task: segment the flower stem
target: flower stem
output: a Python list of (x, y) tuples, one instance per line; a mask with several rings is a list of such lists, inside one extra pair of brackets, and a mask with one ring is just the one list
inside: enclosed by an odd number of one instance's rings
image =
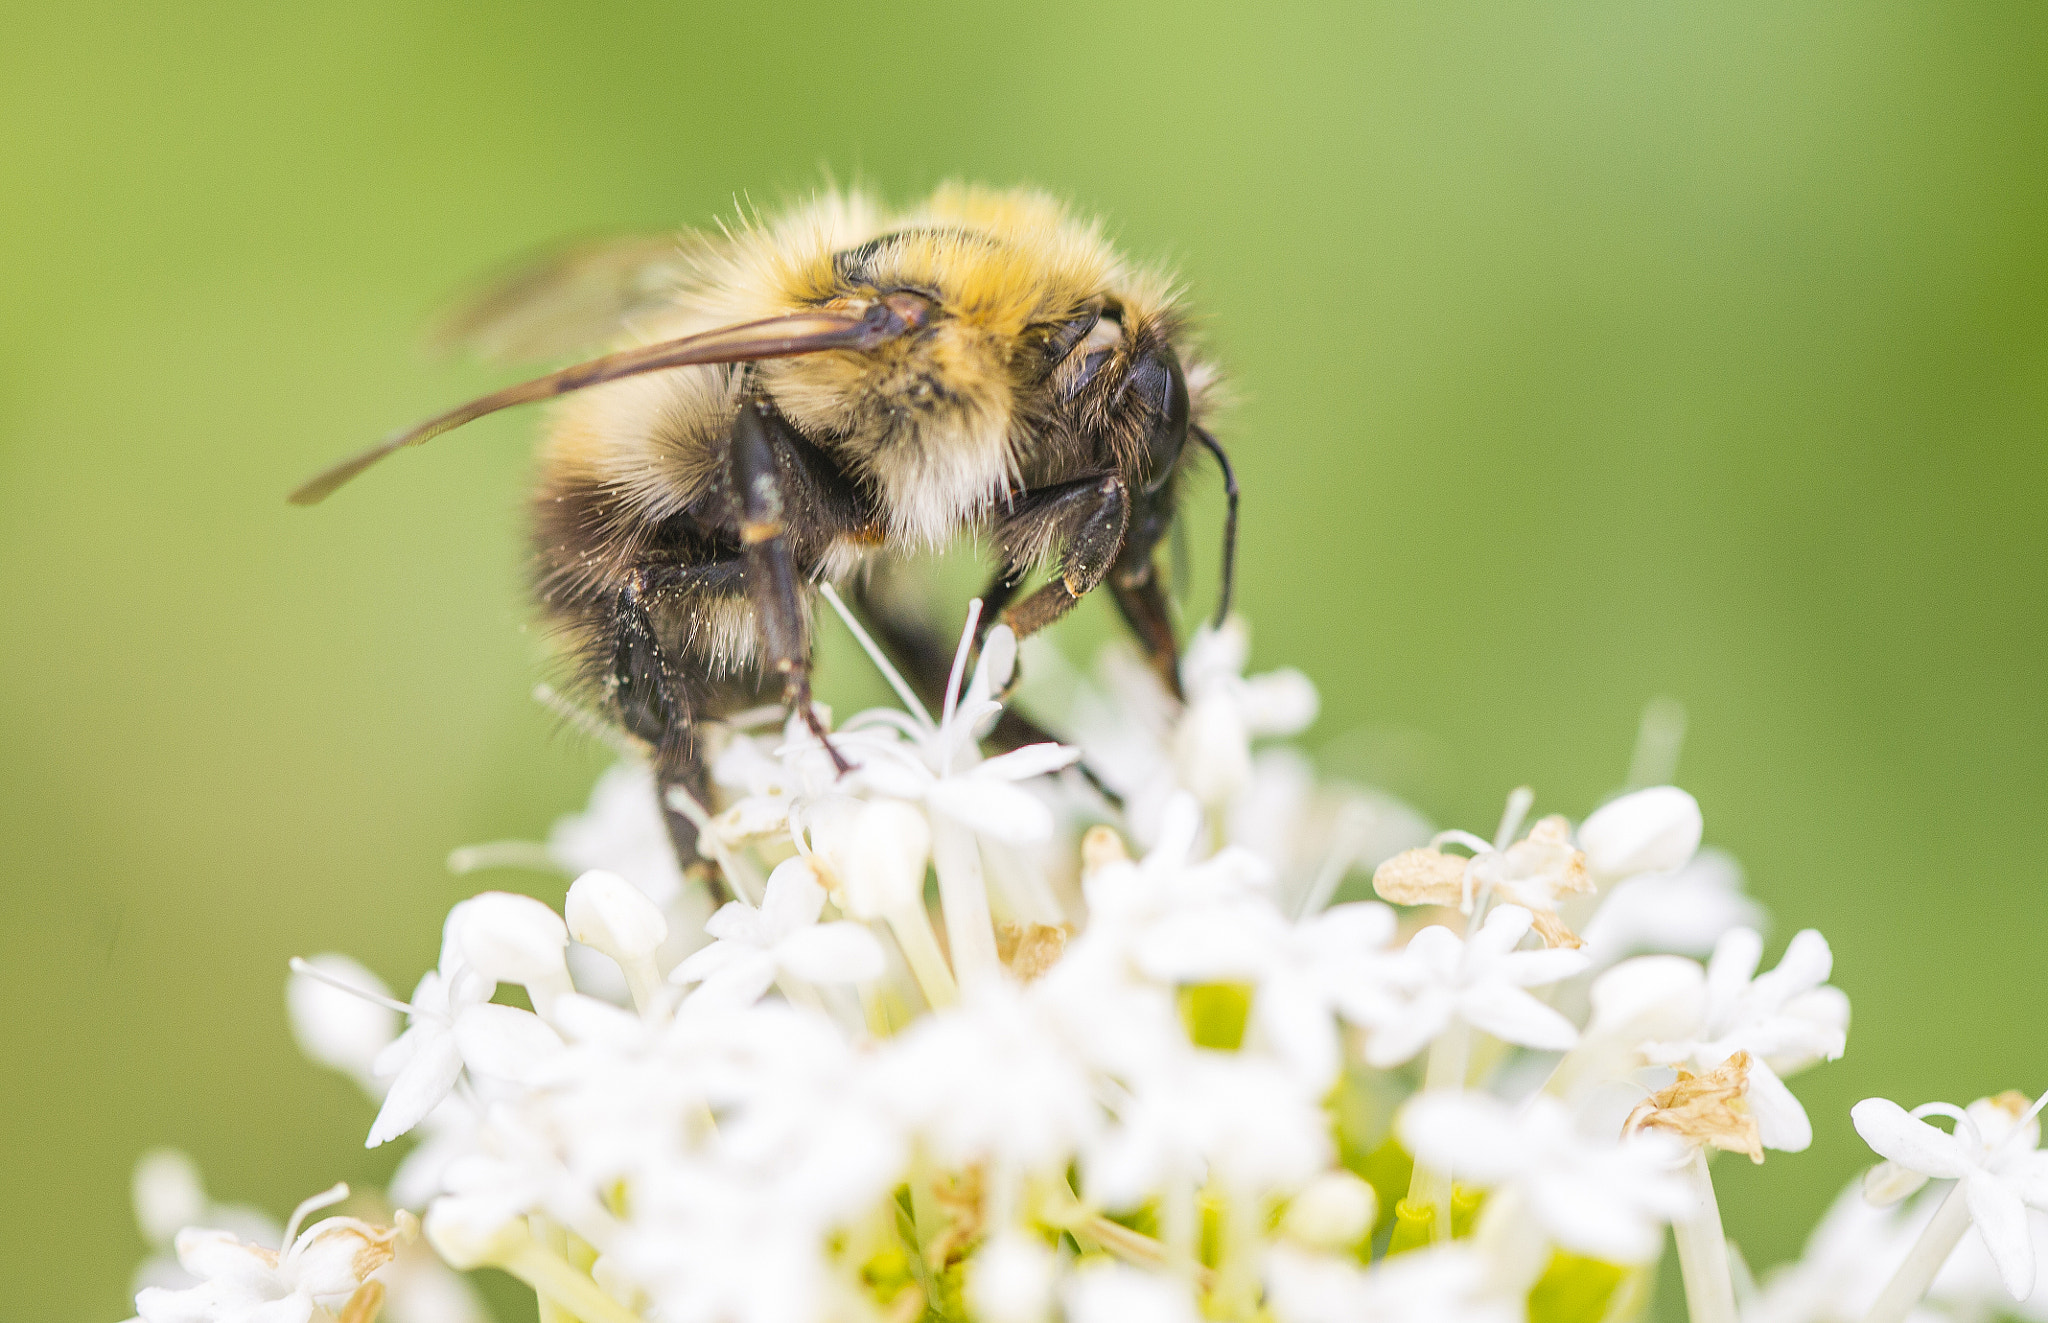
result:
[(1673, 1230), (1684, 1283), (1690, 1323), (1738, 1323), (1727, 1246), (1709, 1167), (1705, 1146), (1695, 1149), (1684, 1171), (1690, 1203), (1685, 1215), (1674, 1221)]
[[(1462, 1018), (1455, 1016), (1431, 1046), (1425, 1069), (1424, 1090), (1463, 1090), (1470, 1060), (1470, 1033)], [(1448, 1241), (1452, 1235), (1452, 1175), (1419, 1161), (1414, 1166), (1407, 1198), (1415, 1208), (1428, 1207), (1434, 1211), (1429, 1230), (1433, 1241)]]
[(1957, 1181), (1865, 1317), (1867, 1323), (1899, 1323), (1922, 1301), (1933, 1281), (1970, 1226), (1971, 1220), (1962, 1182)]
[(500, 1265), (509, 1273), (534, 1289), (541, 1298), (585, 1323), (642, 1323), (637, 1314), (612, 1299), (587, 1276), (574, 1270), (564, 1259), (529, 1237)]
[(971, 992), (999, 980), (1002, 967), (995, 939), (979, 845), (971, 829), (935, 813), (931, 822), (933, 858), (937, 875), (940, 902), (954, 971), (961, 986)]
[(958, 999), (957, 988), (921, 898), (914, 898), (886, 915), (887, 921), (928, 1004), (934, 1009), (953, 1005)]

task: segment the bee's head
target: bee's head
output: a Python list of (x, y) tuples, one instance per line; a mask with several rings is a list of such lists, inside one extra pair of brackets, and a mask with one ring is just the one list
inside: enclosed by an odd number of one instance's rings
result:
[(1169, 337), (1171, 327), (1162, 316), (1134, 313), (1113, 297), (1090, 299), (1077, 314), (1055, 325), (1043, 341), (1045, 385), (1055, 416), (1077, 437), (1092, 441), (1145, 491), (1162, 486), (1174, 468), (1187, 439), (1191, 409), (1190, 394), (1185, 372)]

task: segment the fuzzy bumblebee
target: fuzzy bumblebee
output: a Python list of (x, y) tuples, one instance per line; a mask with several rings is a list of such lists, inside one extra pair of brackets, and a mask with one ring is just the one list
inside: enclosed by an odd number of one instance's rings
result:
[[(810, 600), (818, 582), (860, 584), (855, 572), (881, 555), (942, 547), (964, 532), (979, 533), (998, 558), (987, 606), (1022, 637), (1048, 625), (1105, 582), (1158, 675), (1177, 689), (1176, 641), (1154, 558), (1197, 444), (1222, 464), (1232, 506), (1224, 553), (1227, 610), (1236, 495), (1224, 454), (1202, 424), (1215, 396), (1215, 370), (1195, 353), (1174, 291), (1163, 275), (1129, 265), (1090, 223), (1041, 193), (952, 187), (899, 214), (858, 195), (829, 195), (774, 220), (734, 231), (588, 246), (559, 253), (467, 305), (448, 325), (453, 336), (498, 357), (543, 357), (611, 342), (614, 352), (467, 403), (325, 472), (291, 497), (310, 505), (385, 455), (514, 404), (561, 397), (544, 446), (532, 511), (540, 611), (566, 638), (581, 682), (623, 727), (648, 746), (662, 787), (706, 794), (698, 725), (752, 703), (771, 685), (831, 745), (810, 701)], [(944, 665), (915, 625), (868, 601), (870, 623), (924, 684)], [(698, 864), (696, 828), (671, 807), (668, 822), (684, 867)]]

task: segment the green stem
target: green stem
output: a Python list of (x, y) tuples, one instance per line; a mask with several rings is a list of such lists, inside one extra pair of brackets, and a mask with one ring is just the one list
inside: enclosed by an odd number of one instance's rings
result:
[[(1470, 1031), (1461, 1018), (1454, 1018), (1432, 1045), (1427, 1060), (1423, 1090), (1463, 1090), (1470, 1060)], [(1416, 1208), (1428, 1207), (1434, 1211), (1429, 1230), (1434, 1241), (1448, 1241), (1452, 1235), (1451, 1201), (1452, 1179), (1450, 1172), (1440, 1171), (1418, 1160), (1414, 1166), (1407, 1201)]]

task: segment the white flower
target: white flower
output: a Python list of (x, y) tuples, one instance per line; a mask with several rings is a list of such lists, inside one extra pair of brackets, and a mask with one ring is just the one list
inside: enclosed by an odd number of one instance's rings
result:
[(619, 967), (634, 1003), (645, 1011), (653, 1005), (660, 976), (658, 954), (669, 936), (669, 924), (660, 909), (641, 891), (621, 875), (603, 870), (591, 870), (579, 876), (569, 889), (564, 906), (564, 917), (570, 936), (583, 946), (608, 958)]
[(175, 1149), (155, 1149), (142, 1156), (132, 1174), (131, 1195), (137, 1226), (155, 1253), (139, 1267), (132, 1282), (135, 1292), (148, 1287), (182, 1288), (194, 1285), (197, 1279), (179, 1265), (171, 1252), (178, 1232), (190, 1226), (205, 1226), (230, 1232), (238, 1238), (254, 1243), (280, 1240), (280, 1227), (272, 1217), (249, 1206), (216, 1204), (207, 1196), (196, 1165), (189, 1156)]
[(923, 813), (898, 799), (866, 803), (837, 799), (806, 815), (806, 834), (814, 869), (827, 869), (837, 902), (846, 913), (858, 919), (888, 918), (921, 901), (931, 848), (930, 827)]
[(552, 828), (546, 846), (547, 853), (572, 875), (599, 869), (623, 876), (663, 910), (672, 907), (686, 890), (660, 806), (653, 772), (640, 763), (620, 763), (605, 771), (594, 787), (584, 813), (559, 818)]
[(1118, 1124), (1091, 1149), (1084, 1167), (1089, 1195), (1112, 1209), (1132, 1208), (1183, 1179), (1190, 1187), (1208, 1176), (1228, 1191), (1261, 1196), (1302, 1186), (1328, 1163), (1331, 1151), (1326, 1125), (1319, 1120), (1320, 1093), (1289, 1072), (1245, 1054), (1189, 1050), (1172, 1066), (1135, 1086), (1127, 1100), (1116, 1105)]
[(574, 991), (564, 956), (569, 938), (563, 918), (542, 902), (516, 893), (485, 892), (457, 904), (448, 915), (446, 929), (468, 968), (489, 982), (512, 982), (525, 987), (537, 1013), (547, 1016), (555, 997)]
[(893, 1041), (871, 1077), (878, 1105), (918, 1133), (941, 1161), (954, 1168), (992, 1161), (1024, 1173), (1063, 1167), (1102, 1123), (1091, 1078), (1055, 1023), (1030, 998), (1006, 984), (992, 984), (968, 1003), (923, 1017)]
[[(466, 962), (457, 935), (468, 901), (453, 908), (445, 925), (440, 967), (423, 975), (408, 1006), (408, 1028), (379, 1054), (371, 1069), (376, 1078), (392, 1080), (365, 1144), (374, 1148), (411, 1130), (446, 1100), (464, 1070), (465, 1054), (475, 1054), (482, 1073), (518, 1078), (528, 1074), (535, 1053), (560, 1045), (560, 1038), (531, 1012), (489, 1003), (495, 986)], [(531, 918), (520, 912), (519, 920), (531, 928)]]
[(1737, 927), (1756, 928), (1762, 920), (1762, 907), (1742, 892), (1742, 870), (1732, 857), (1718, 850), (1706, 850), (1676, 872), (1641, 875), (1619, 883), (1606, 893), (1582, 935), (1597, 967), (1604, 967), (1636, 953), (1665, 953), (1705, 957), (1724, 934)]
[(1063, 1296), (1067, 1323), (1201, 1323), (1201, 1315), (1185, 1279), (1147, 1272), (1127, 1265), (1095, 1262), (1069, 1276)]
[[(1535, 823), (1525, 838), (1497, 851), (1484, 839), (1462, 831), (1444, 832), (1431, 847), (1408, 850), (1383, 862), (1374, 872), (1374, 889), (1382, 898), (1403, 905), (1456, 906), (1462, 913), (1471, 914), (1480, 897), (1488, 896), (1531, 912), (1538, 935), (1551, 947), (1577, 947), (1583, 944), (1560, 919), (1557, 909), (1562, 898), (1592, 890), (1593, 884), (1582, 853), (1571, 845), (1569, 821), (1554, 814)], [(1454, 841), (1475, 850), (1469, 858), (1445, 853), (1437, 846)], [(1517, 818), (1526, 807), (1511, 801), (1510, 813)]]
[(1606, 883), (1646, 873), (1669, 873), (1684, 867), (1697, 851), (1703, 830), (1702, 814), (1694, 797), (1675, 786), (1657, 786), (1627, 794), (1602, 806), (1586, 819), (1576, 835), (1595, 878)]
[(1279, 1228), (1282, 1235), (1304, 1247), (1341, 1252), (1355, 1248), (1372, 1229), (1378, 1215), (1378, 1196), (1372, 1186), (1349, 1171), (1339, 1169), (1317, 1177), (1290, 1200)]
[(1864, 1198), (1854, 1182), (1838, 1196), (1808, 1238), (1799, 1259), (1770, 1271), (1756, 1297), (1744, 1306), (1743, 1323), (1859, 1323), (1905, 1255), (1918, 1229), (1902, 1219), (1896, 1210), (1873, 1208)]
[(1334, 1014), (1360, 1023), (1378, 1023), (1394, 1013), (1389, 989), (1397, 967), (1386, 949), (1398, 925), (1392, 909), (1379, 903), (1350, 903), (1290, 924), (1263, 895), (1171, 914), (1148, 926), (1132, 947), (1137, 966), (1153, 977), (1173, 983), (1246, 982), (1256, 985), (1251, 1017), (1263, 1039), (1313, 1085), (1325, 1087), (1335, 1079), (1342, 1061)]
[(1803, 1107), (1782, 1083), (1782, 1078), (1822, 1059), (1836, 1060), (1844, 1049), (1849, 1008), (1846, 996), (1826, 983), (1833, 960), (1825, 939), (1815, 930), (1796, 933), (1775, 970), (1752, 979), (1762, 954), (1762, 938), (1752, 929), (1735, 929), (1716, 944), (1707, 972), (1705, 1015), (1696, 1029), (1682, 1040), (1646, 1043), (1641, 1053), (1649, 1062), (1683, 1067), (1705, 1075), (1740, 1050), (1752, 1054), (1746, 1097), (1764, 1147), (1793, 1152), (1802, 1151), (1811, 1144), (1813, 1130)]
[[(1960, 1180), (1972, 1221), (1998, 1269), (2007, 1291), (2016, 1299), (2025, 1299), (2033, 1290), (2036, 1266), (2026, 1207), (2048, 1210), (2048, 1154), (2040, 1151), (2039, 1103), (2028, 1109), (2017, 1095), (2002, 1095), (1962, 1109), (1946, 1103), (1927, 1103), (1909, 1112), (1887, 1099), (1870, 1098), (1856, 1104), (1851, 1113), (1857, 1131), (1874, 1150), (1920, 1180), (1892, 1183), (1886, 1193), (1907, 1193), (1925, 1178)], [(1919, 1118), (1939, 1114), (1954, 1120), (1955, 1133), (1947, 1133)]]
[(180, 1266), (200, 1280), (198, 1285), (182, 1291), (148, 1287), (136, 1295), (136, 1307), (142, 1323), (308, 1323), (318, 1311), (338, 1309), (376, 1272), (390, 1262), (399, 1241), (411, 1235), (410, 1217), (402, 1212), (397, 1228), (381, 1228), (347, 1217), (328, 1218), (298, 1234), (298, 1226), (307, 1214), (347, 1196), (345, 1184), (301, 1204), (287, 1228), (282, 1252), (242, 1241), (230, 1232), (189, 1228), (176, 1236)]
[[(390, 991), (380, 978), (359, 963), (343, 955), (327, 954), (312, 956), (305, 964), (326, 978), (296, 968), (287, 984), (287, 1005), (293, 1034), (302, 1052), (312, 1060), (353, 1077), (373, 1096), (381, 1091), (372, 1073), (376, 1060), (397, 1035), (397, 1014), (388, 1004)], [(344, 988), (360, 989), (369, 996), (355, 995)]]
[(1249, 782), (1252, 769), (1250, 747), (1253, 736), (1295, 734), (1313, 722), (1319, 704), (1315, 690), (1304, 675), (1290, 668), (1250, 678), (1242, 676), (1249, 654), (1249, 632), (1241, 617), (1232, 617), (1219, 629), (1204, 624), (1189, 643), (1181, 661), (1181, 678), (1187, 706), (1174, 735), (1174, 756), (1179, 782), (1206, 804), (1225, 803)]
[(412, 993), (408, 1028), (378, 1057), (374, 1065), (375, 1076), (391, 1081), (366, 1140), (366, 1147), (376, 1147), (411, 1130), (450, 1094), (462, 1072), (462, 1057), (454, 1036), (455, 1020), (463, 1014), (487, 1003), (493, 990), (491, 985), (443, 952), (448, 968), (427, 971)]
[(967, 1263), (965, 1295), (976, 1319), (991, 1323), (1041, 1323), (1049, 1316), (1059, 1263), (1043, 1240), (1009, 1229), (991, 1236)]
[(705, 927), (716, 940), (681, 963), (669, 976), (674, 983), (701, 983), (691, 999), (740, 1004), (757, 1001), (782, 974), (810, 982), (862, 983), (882, 976), (885, 953), (871, 932), (857, 922), (818, 923), (827, 896), (808, 861), (800, 857), (782, 862), (770, 876), (760, 908), (733, 900), (720, 909)]
[(992, 840), (1015, 845), (1047, 839), (1055, 826), (1051, 808), (1019, 783), (1071, 766), (1082, 751), (1051, 742), (1029, 745), (993, 758), (982, 758), (977, 740), (993, 726), (1002, 709), (993, 696), (1007, 684), (1015, 665), (1016, 640), (1007, 626), (997, 625), (984, 641), (982, 656), (964, 693), (960, 689), (961, 669), (978, 617), (978, 602), (970, 613), (940, 719), (889, 712), (869, 712), (849, 722), (844, 736), (849, 756), (858, 763), (857, 781), (877, 794), (924, 804), (934, 812)]
[(1525, 991), (1580, 973), (1588, 963), (1582, 952), (1568, 949), (1514, 950), (1534, 921), (1530, 910), (1505, 904), (1489, 912), (1479, 932), (1468, 942), (1442, 926), (1432, 925), (1415, 934), (1406, 948), (1395, 985), (1402, 1002), (1373, 1028), (1364, 1053), (1369, 1064), (1382, 1069), (1407, 1061), (1445, 1029), (1455, 1018), (1505, 1041), (1544, 1050), (1569, 1049), (1577, 1040), (1577, 1030), (1565, 1017)]
[(1397, 1133), (1418, 1159), (1469, 1184), (1514, 1189), (1546, 1232), (1565, 1249), (1616, 1263), (1642, 1263), (1656, 1254), (1663, 1225), (1686, 1209), (1688, 1196), (1675, 1174), (1684, 1153), (1669, 1136), (1653, 1133), (1631, 1135), (1619, 1142), (1595, 1140), (1578, 1132), (1567, 1109), (1555, 1099), (1539, 1093), (1516, 1110), (1485, 1094), (1432, 1090), (1412, 1097), (1397, 1121)]
[(1461, 1242), (1382, 1258), (1369, 1273), (1352, 1257), (1281, 1247), (1268, 1254), (1266, 1269), (1267, 1299), (1274, 1315), (1283, 1323), (1431, 1323), (1521, 1323), (1525, 1316), (1520, 1301), (1487, 1291), (1488, 1261), (1468, 1243)]

